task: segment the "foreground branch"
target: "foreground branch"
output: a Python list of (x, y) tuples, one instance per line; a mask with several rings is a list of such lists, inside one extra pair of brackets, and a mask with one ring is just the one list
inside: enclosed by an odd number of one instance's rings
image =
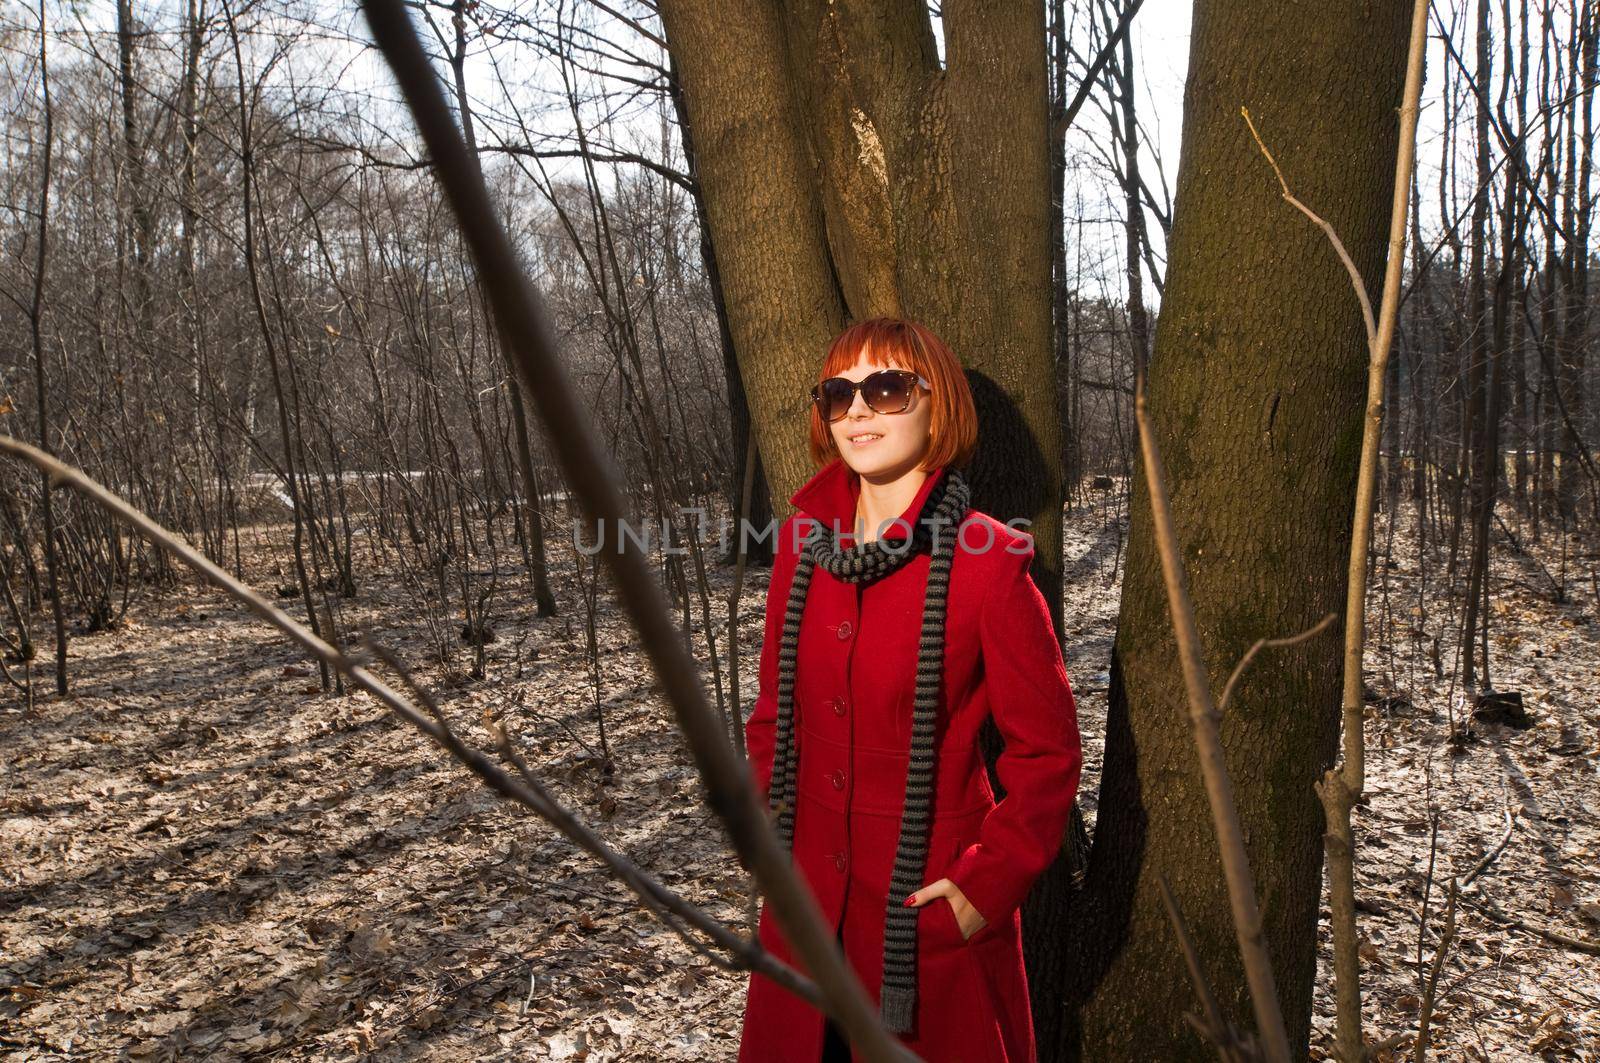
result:
[[(543, 298), (531, 283), (501, 225), (476, 160), (458, 130), (434, 72), (411, 23), (404, 0), (365, 0), (362, 6), (371, 30), (407, 101), (474, 262), (479, 283), (500, 324), (521, 386), (544, 420), (550, 445), (588, 522), (618, 527), (627, 515), (616, 472), (559, 356)], [(829, 1012), (867, 1059), (889, 1061), (912, 1056), (884, 1027), (821, 915), (816, 898), (781, 847), (754, 789), (754, 782), (706, 699), (697, 663), (686, 647), (654, 575), (641, 551), (631, 549), (603, 552), (618, 595), (653, 666), (705, 786), (709, 805), (727, 827), (738, 855), (751, 867), (784, 933), (807, 971), (815, 977)]]
[[(743, 967), (759, 970), (817, 1005), (822, 997), (811, 982), (657, 881), (622, 854), (615, 851), (539, 786), (502, 736), (501, 751), (517, 768), (523, 779), (514, 778), (483, 753), (460, 742), (436, 707), (415, 685), (429, 712), (420, 711), (411, 701), (333, 645), (326, 642), (143, 513), (82, 472), (27, 444), (0, 434), (0, 451), (29, 462), (54, 485), (67, 484), (174, 556), (330, 668), (337, 671), (397, 715), (442, 746), (496, 792), (536, 812), (577, 845), (600, 860), (653, 911), (672, 914), (700, 931), (734, 956)], [(397, 665), (383, 650), (374, 652)]]
[(1197, 1017), (1191, 1012), (1184, 1016), (1201, 1035), (1215, 1047), (1224, 1063), (1251, 1063), (1259, 1057), (1256, 1043), (1235, 1029), (1226, 1019), (1204, 974), (1202, 962), (1186, 921), (1163, 873), (1157, 877), (1163, 902), (1190, 974), (1191, 981), (1201, 1005), (1201, 1015)]
[(1188, 697), (1189, 714), (1223, 864), (1237, 940), (1250, 993), (1263, 1055), (1271, 1063), (1288, 1063), (1290, 1051), (1248, 859), (1221, 740), (1216, 709), (1205, 670), (1201, 646), (1171, 515), (1164, 468), (1147, 409), (1143, 369), (1136, 379), (1135, 412), (1150, 499), (1155, 534), (1180, 661)]

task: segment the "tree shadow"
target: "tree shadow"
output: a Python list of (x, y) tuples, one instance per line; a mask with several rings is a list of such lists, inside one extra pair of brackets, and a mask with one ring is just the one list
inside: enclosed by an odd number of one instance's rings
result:
[[(1036, 883), (1024, 905), (1024, 957), (1034, 998), (1035, 1037), (1041, 1059), (1083, 1059), (1081, 1014), (1128, 939), (1138, 873), (1143, 862), (1148, 816), (1143, 803), (1138, 761), (1121, 664), (1113, 636), (1105, 740), (1094, 842), (1115, 840), (1115, 844), (1091, 844), (1080, 808), (1076, 808), (1059, 856)], [(979, 412), (980, 442), (969, 467), (974, 484), (973, 507), (992, 513), (1038, 513), (1049, 501), (1047, 459), (1020, 411), (997, 382), (971, 369), (967, 374)], [(1050, 606), (1058, 638), (1063, 634), (1062, 593), (1068, 579), (1080, 580), (1098, 571), (1106, 553), (1118, 549), (1126, 530), (1122, 522), (1109, 522), (1094, 539), (1089, 552), (1067, 565), (1039, 550), (1030, 572)], [(991, 719), (979, 732), (997, 799), (1005, 795), (992, 769), (1003, 743)]]
[[(1039, 943), (1040, 958), (1058, 978), (1060, 1008), (1045, 1008), (1037, 1035), (1041, 1058), (1084, 1060), (1082, 1014), (1128, 939), (1138, 878), (1144, 857), (1149, 817), (1143, 801), (1136, 743), (1132, 728), (1121, 659), (1114, 640), (1111, 660), (1104, 755), (1095, 830), (1081, 886), (1072, 893), (1069, 914), (1061, 941)], [(1174, 986), (1174, 1003), (1188, 1000), (1187, 986)]]

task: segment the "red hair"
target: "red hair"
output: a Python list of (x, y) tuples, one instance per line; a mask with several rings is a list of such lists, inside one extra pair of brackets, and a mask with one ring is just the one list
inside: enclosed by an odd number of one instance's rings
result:
[[(936, 334), (920, 323), (896, 317), (879, 316), (848, 327), (831, 342), (817, 381), (836, 376), (855, 365), (864, 350), (870, 363), (914, 371), (930, 382), (932, 403), (929, 446), (919, 467), (927, 472), (939, 466), (964, 466), (977, 442), (977, 418), (971, 390), (958, 357)], [(810, 453), (818, 468), (840, 455), (827, 425), (814, 402), (810, 404)]]

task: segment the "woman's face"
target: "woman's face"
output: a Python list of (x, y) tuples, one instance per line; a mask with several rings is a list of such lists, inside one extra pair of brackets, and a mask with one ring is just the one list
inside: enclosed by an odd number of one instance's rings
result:
[[(828, 424), (833, 440), (845, 463), (859, 474), (877, 479), (891, 479), (915, 467), (923, 458), (930, 441), (931, 404), (929, 392), (919, 384), (913, 387), (909, 407), (900, 413), (878, 413), (869, 406), (859, 391), (853, 397), (852, 404), (845, 416)], [(856, 382), (887, 366), (869, 361), (865, 349), (853, 366), (836, 374)]]

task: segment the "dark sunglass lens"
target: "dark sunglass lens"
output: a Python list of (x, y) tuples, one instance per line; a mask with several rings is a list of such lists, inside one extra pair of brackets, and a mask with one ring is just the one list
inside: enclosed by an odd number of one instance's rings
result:
[(853, 401), (854, 390), (849, 380), (835, 376), (824, 381), (819, 385), (822, 396), (822, 409), (825, 418), (830, 421), (839, 419), (847, 412)]
[(878, 412), (898, 412), (907, 405), (909, 398), (909, 375), (897, 372), (881, 371), (871, 375), (864, 383), (863, 390), (868, 403)]

